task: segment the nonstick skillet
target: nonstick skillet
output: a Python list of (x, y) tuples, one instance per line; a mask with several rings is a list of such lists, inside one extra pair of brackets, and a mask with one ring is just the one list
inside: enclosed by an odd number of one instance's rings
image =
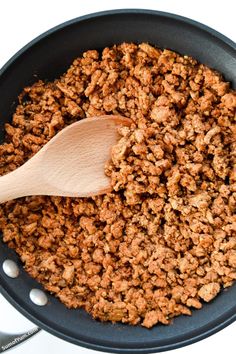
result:
[[(126, 41), (141, 42), (148, 42), (162, 48), (168, 48), (183, 54), (190, 55), (207, 65), (221, 72), (228, 81), (236, 88), (236, 44), (217, 32), (197, 22), (178, 16), (161, 12), (145, 10), (116, 10), (87, 15), (67, 22), (52, 29), (32, 41), (16, 54), (0, 71), (0, 137), (2, 142), (4, 137), (3, 129), (6, 122), (10, 121), (17, 102), (17, 97), (24, 87), (33, 83), (38, 79), (51, 80), (61, 75), (75, 58), (88, 49), (99, 49)], [(230, 288), (221, 292), (212, 302), (205, 304), (201, 310), (195, 310), (191, 317), (181, 316), (175, 319), (171, 326), (157, 325), (150, 330), (139, 326), (132, 326), (120, 324), (103, 323), (94, 320), (83, 310), (76, 310), (68, 309), (53, 296), (47, 293), (47, 305), (39, 306), (34, 302), (43, 304), (43, 296), (29, 297), (32, 289), (43, 289), (38, 283), (27, 275), (17, 255), (5, 245), (0, 236), (0, 291), (14, 307), (39, 327), (67, 341), (92, 349), (116, 353), (149, 353), (168, 350), (190, 344), (211, 335), (236, 320), (236, 284)], [(10, 348), (36, 333), (38, 328), (31, 332), (14, 337), (0, 332), (0, 352)], [(7, 259), (15, 262), (19, 269), (19, 275), (14, 278), (7, 276), (2, 266)]]

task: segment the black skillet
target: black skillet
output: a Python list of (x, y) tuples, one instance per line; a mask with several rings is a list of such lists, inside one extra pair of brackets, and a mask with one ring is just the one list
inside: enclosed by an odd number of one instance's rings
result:
[[(16, 54), (0, 71), (0, 107), (1, 141), (5, 137), (3, 132), (4, 124), (10, 120), (16, 104), (18, 95), (24, 87), (33, 83), (37, 78), (49, 80), (54, 79), (64, 72), (74, 58), (82, 54), (87, 49), (99, 49), (126, 41), (141, 42), (149, 42), (161, 48), (168, 48), (183, 54), (190, 55), (202, 62), (224, 74), (225, 79), (231, 82), (236, 89), (236, 45), (230, 40), (210, 28), (191, 20), (178, 16), (162, 12), (143, 10), (116, 10), (93, 14), (78, 18), (58, 26), (35, 39)], [(39, 284), (27, 275), (15, 253), (4, 244), (0, 237), (0, 290), (10, 303), (24, 315), (43, 329), (65, 340), (79, 345), (97, 350), (118, 353), (148, 353), (168, 350), (190, 344), (206, 337), (218, 331), (233, 322), (236, 318), (236, 284), (230, 288), (222, 292), (210, 304), (205, 304), (201, 310), (193, 312), (191, 317), (181, 316), (175, 319), (172, 325), (168, 326), (158, 325), (150, 330), (137, 326), (130, 326), (121, 324), (101, 323), (94, 320), (84, 310), (69, 310), (53, 296), (47, 294), (49, 300), (47, 305), (40, 307), (31, 302), (29, 295), (31, 288), (42, 288)], [(2, 264), (5, 259), (15, 260), (20, 268), (20, 275), (15, 280), (6, 276), (2, 269)]]

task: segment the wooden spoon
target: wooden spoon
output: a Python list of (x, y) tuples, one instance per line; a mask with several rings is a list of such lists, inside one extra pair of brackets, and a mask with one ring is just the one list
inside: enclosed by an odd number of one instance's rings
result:
[(107, 193), (110, 189), (110, 181), (104, 172), (105, 163), (109, 160), (110, 156), (111, 148), (117, 141), (119, 136), (117, 126), (124, 125), (128, 126), (132, 123), (130, 119), (116, 115), (108, 115), (104, 116), (84, 119), (74, 123), (65, 128), (50, 140), (44, 147), (22, 166), (6, 175), (0, 177), (0, 202), (3, 202), (20, 197), (32, 195), (47, 195), (77, 197), (87, 197)]

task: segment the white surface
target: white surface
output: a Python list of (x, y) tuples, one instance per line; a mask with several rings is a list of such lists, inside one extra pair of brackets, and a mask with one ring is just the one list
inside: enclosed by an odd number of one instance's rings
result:
[[(78, 16), (93, 12), (110, 9), (125, 8), (143, 8), (160, 10), (178, 14), (197, 20), (217, 30), (235, 41), (236, 37), (235, 14), (236, 7), (234, 0), (200, 0), (196, 1), (186, 0), (111, 0), (107, 1), (103, 0), (66, 0), (62, 1), (48, 0), (35, 1), (29, 0), (1, 0), (0, 17), (0, 67), (17, 51), (24, 45), (38, 35), (52, 27), (60, 23)], [(20, 354), (47, 354), (51, 353), (64, 354), (68, 353), (72, 354), (77, 353), (86, 354), (99, 353), (94, 351), (79, 347), (65, 342), (43, 331), (22, 345), (13, 349), (11, 353)], [(187, 347), (179, 349), (169, 352), (175, 354), (187, 354), (210, 353), (219, 354), (223, 352), (231, 353), (235, 353), (235, 346), (236, 322), (220, 332), (202, 341)], [(24, 329), (27, 330), (32, 327), (31, 323), (22, 316), (14, 309), (0, 295), (0, 331), (7, 330), (11, 332), (15, 331), (20, 332)]]

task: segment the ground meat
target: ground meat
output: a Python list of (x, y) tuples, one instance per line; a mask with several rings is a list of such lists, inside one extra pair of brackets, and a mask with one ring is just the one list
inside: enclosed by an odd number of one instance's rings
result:
[(208, 302), (212, 300), (218, 293), (220, 291), (220, 287), (219, 283), (209, 283), (207, 284), (202, 286), (198, 292), (198, 294), (204, 301)]
[(188, 56), (182, 56), (169, 50), (160, 50), (146, 43), (139, 44), (124, 43), (104, 50), (100, 53), (95, 50), (86, 51), (81, 58), (76, 58), (64, 76), (52, 82), (38, 82), (24, 89), (11, 123), (6, 125), (6, 141), (0, 147), (0, 174), (4, 174), (17, 168), (31, 157), (60, 130), (77, 120), (96, 115), (118, 114), (131, 118), (133, 122), (131, 126), (120, 129), (121, 139), (112, 150), (111, 161), (106, 165), (105, 172), (111, 178), (112, 192), (106, 195), (89, 198), (73, 198), (38, 196), (21, 198), (0, 205), (0, 225), (4, 241), (19, 254), (27, 272), (70, 308), (82, 307), (98, 320), (142, 325), (149, 328), (158, 323), (168, 324), (174, 316), (191, 314), (191, 308), (201, 309), (203, 300), (209, 302), (225, 287), (231, 286), (236, 278), (236, 193), (235, 119), (236, 94), (219, 74)]

